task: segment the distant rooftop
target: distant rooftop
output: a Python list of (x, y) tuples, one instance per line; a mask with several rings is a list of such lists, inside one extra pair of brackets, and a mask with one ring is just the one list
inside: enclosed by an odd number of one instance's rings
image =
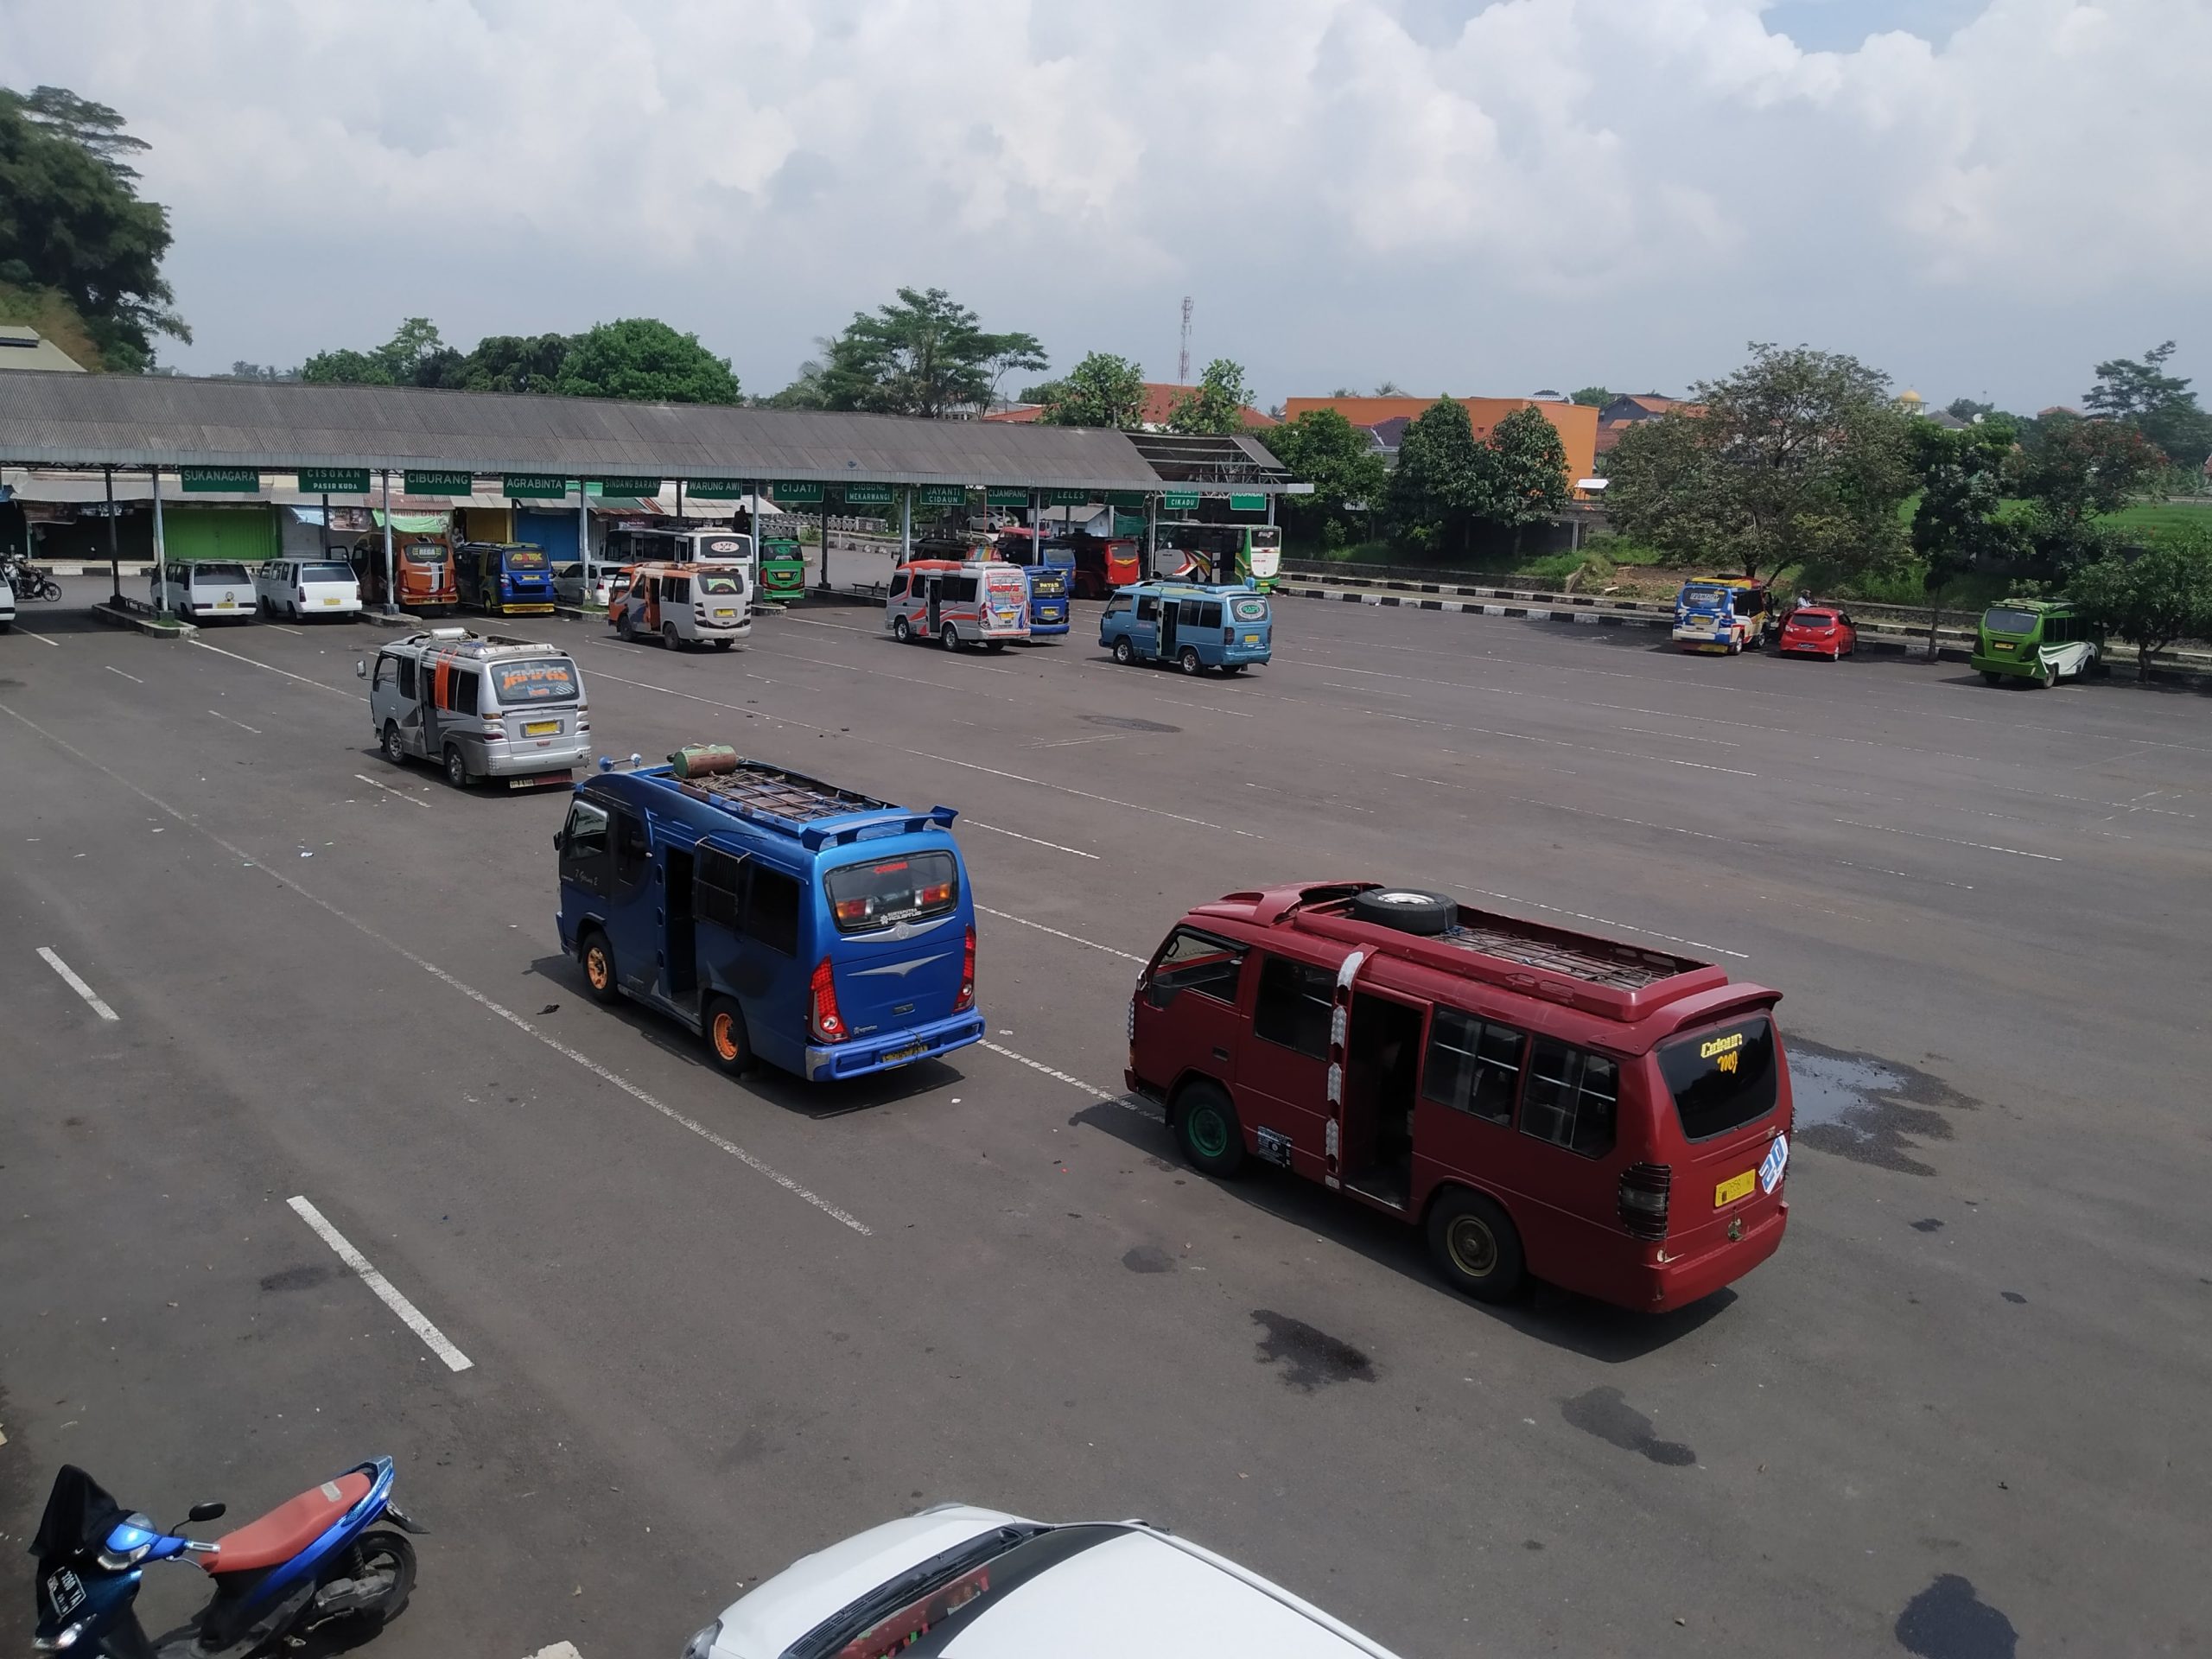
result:
[(33, 370), (84, 372), (84, 366), (33, 329), (24, 325), (0, 323), (0, 370)]

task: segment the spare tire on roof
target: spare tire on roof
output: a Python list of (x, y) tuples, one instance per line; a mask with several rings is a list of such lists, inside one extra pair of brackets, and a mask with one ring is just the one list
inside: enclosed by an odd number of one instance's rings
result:
[(1456, 922), (1458, 904), (1452, 897), (1431, 891), (1380, 886), (1355, 893), (1351, 901), (1351, 913), (1358, 919), (1415, 935), (1433, 936), (1446, 932)]

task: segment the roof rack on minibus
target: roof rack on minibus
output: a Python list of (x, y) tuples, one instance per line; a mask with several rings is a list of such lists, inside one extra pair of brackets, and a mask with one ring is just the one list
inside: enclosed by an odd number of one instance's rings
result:
[(827, 844), (850, 842), (868, 835), (918, 833), (932, 826), (949, 827), (957, 816), (957, 810), (942, 804), (918, 812), (769, 764), (741, 758), (733, 770), (706, 773), (690, 779), (677, 779), (671, 771), (662, 773), (674, 787), (746, 820), (795, 837), (811, 851)]

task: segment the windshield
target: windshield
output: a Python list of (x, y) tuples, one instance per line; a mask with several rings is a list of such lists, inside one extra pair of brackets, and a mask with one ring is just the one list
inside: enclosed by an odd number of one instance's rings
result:
[(543, 550), (536, 548), (520, 548), (509, 550), (505, 556), (505, 567), (511, 571), (532, 571), (544, 569), (548, 562)]
[(1259, 598), (1239, 598), (1233, 602), (1233, 613), (1236, 620), (1242, 622), (1255, 623), (1267, 620), (1268, 616), (1268, 605), (1266, 600)]
[(195, 579), (209, 582), (245, 582), (248, 578), (245, 568), (243, 564), (230, 563), (203, 563), (194, 566)]
[(941, 1654), (1025, 1585), (1096, 1545), (1128, 1535), (1124, 1526), (1092, 1524), (1046, 1528), (1027, 1522), (1006, 1525), (921, 1563), (840, 1610), (784, 1649), (783, 1659), (885, 1659), (911, 1650)]
[(951, 854), (931, 851), (840, 868), (828, 872), (824, 878), (835, 921), (841, 933), (855, 933), (890, 926), (895, 923), (943, 916), (954, 909), (958, 899), (958, 875)]
[(1727, 591), (1715, 588), (1688, 588), (1683, 590), (1678, 602), (1683, 607), (1692, 608), (1719, 608), (1726, 605), (1728, 598)]
[(1777, 1052), (1770, 1021), (1762, 1014), (1662, 1045), (1656, 1052), (1662, 1076), (1674, 1099), (1685, 1137), (1700, 1141), (1748, 1125), (1775, 1109), (1778, 1091)]
[(1821, 628), (1834, 626), (1836, 620), (1834, 614), (1831, 612), (1801, 609), (1792, 614), (1790, 620), (1792, 626)]
[(735, 595), (744, 593), (743, 578), (734, 574), (702, 572), (696, 579), (699, 592), (703, 594), (720, 595)]
[(2038, 613), (2012, 607), (1992, 607), (1985, 614), (1982, 623), (1984, 630), (1994, 633), (2032, 635), (2042, 620)]
[(337, 563), (316, 563), (302, 566), (299, 579), (302, 582), (351, 582), (355, 578), (349, 566)]
[(565, 658), (501, 662), (491, 667), (497, 702), (507, 705), (575, 702), (579, 696), (574, 664)]

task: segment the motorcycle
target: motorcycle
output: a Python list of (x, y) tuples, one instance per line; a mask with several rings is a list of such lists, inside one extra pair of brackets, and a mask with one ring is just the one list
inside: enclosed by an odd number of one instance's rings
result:
[(26, 562), (16, 560), (0, 565), (0, 579), (9, 580), (20, 598), (25, 601), (56, 601), (61, 598), (62, 591), (59, 583), (49, 573)]
[[(211, 1542), (184, 1537), (183, 1526), (219, 1519), (226, 1509), (221, 1502), (197, 1504), (177, 1528), (164, 1533), (144, 1513), (127, 1513), (83, 1470), (65, 1465), (59, 1473), (29, 1552), (38, 1558), (35, 1649), (41, 1653), (78, 1651), (119, 1659), (238, 1659), (334, 1619), (388, 1622), (404, 1607), (414, 1585), (416, 1558), (408, 1535), (426, 1531), (390, 1501), (396, 1472), (391, 1458), (379, 1458), (344, 1472)], [(149, 1641), (133, 1608), (145, 1565), (165, 1560), (196, 1561), (215, 1582), (213, 1599), (184, 1626)]]

